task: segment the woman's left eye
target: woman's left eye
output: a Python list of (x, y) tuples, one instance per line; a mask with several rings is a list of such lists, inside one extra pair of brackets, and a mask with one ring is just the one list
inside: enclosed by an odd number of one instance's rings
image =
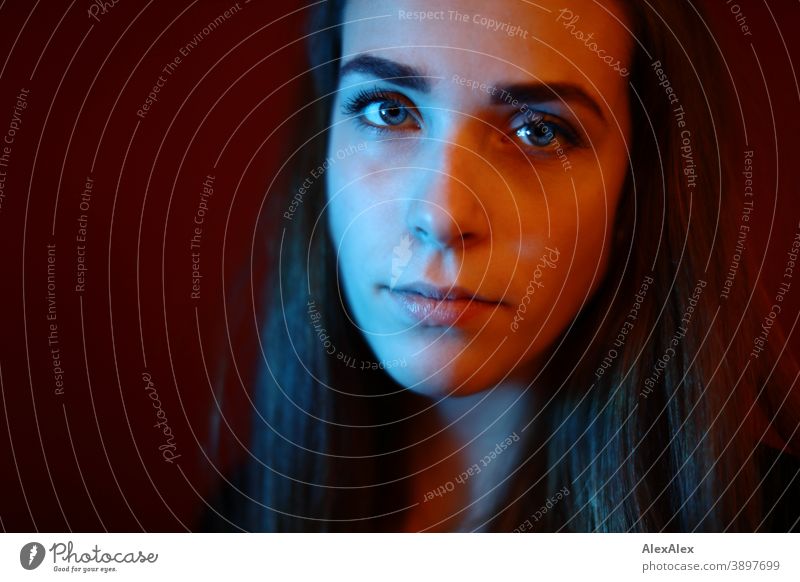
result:
[(545, 120), (541, 118), (521, 126), (514, 130), (514, 135), (522, 141), (527, 146), (537, 148), (546, 148), (554, 143), (558, 146), (558, 137), (560, 136), (565, 139), (568, 145), (577, 145), (577, 140), (572, 132), (557, 123)]
[(551, 144), (555, 138), (555, 131), (549, 124), (541, 123), (536, 124), (528, 124), (521, 127), (515, 131), (515, 135), (523, 141), (527, 145), (537, 147), (545, 147)]

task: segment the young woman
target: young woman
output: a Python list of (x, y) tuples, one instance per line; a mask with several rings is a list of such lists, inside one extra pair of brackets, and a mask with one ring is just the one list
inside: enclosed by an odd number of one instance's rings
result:
[(280, 227), (271, 229), (272, 279), (266, 284), (252, 440), (246, 460), (205, 527), (274, 531), (784, 531), (797, 527), (798, 374), (776, 323), (759, 343), (761, 321), (771, 313), (736, 249), (746, 186), (740, 173), (749, 156), (737, 145), (742, 123), (727, 113), (730, 81), (704, 19), (690, 3), (575, 0), (568, 9), (555, 2), (327, 1), (316, 9), (309, 38), (316, 97), (299, 108), (294, 119), (306, 137), (300, 150), (286, 154), (296, 178), (288, 192), (268, 194)]

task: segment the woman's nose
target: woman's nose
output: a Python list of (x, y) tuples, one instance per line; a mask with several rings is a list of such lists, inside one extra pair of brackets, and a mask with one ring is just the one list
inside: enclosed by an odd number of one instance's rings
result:
[(407, 190), (409, 197), (407, 216), (407, 226), (412, 235), (425, 244), (442, 250), (465, 248), (475, 244), (489, 234), (488, 212), (482, 201), (480, 194), (483, 188), (481, 175), (486, 176), (489, 170), (475, 153), (460, 144), (436, 144), (436, 151), (427, 151), (424, 156), (429, 163), (414, 171), (413, 186)]

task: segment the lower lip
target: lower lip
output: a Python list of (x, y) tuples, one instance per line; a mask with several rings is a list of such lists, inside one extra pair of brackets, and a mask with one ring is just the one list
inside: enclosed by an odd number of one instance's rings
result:
[(466, 299), (444, 300), (437, 300), (414, 293), (408, 292), (399, 292), (388, 290), (390, 296), (403, 312), (413, 320), (427, 326), (460, 326), (481, 315), (489, 315), (500, 306), (495, 303)]

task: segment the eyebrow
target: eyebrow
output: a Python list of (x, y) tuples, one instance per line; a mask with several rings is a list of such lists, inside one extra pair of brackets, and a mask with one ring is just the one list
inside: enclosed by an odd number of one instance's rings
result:
[[(512, 105), (515, 99), (520, 103), (535, 103), (551, 101), (571, 101), (583, 105), (593, 111), (605, 122), (605, 117), (600, 106), (586, 91), (576, 84), (561, 82), (545, 83), (544, 82), (514, 84), (502, 87), (498, 86), (491, 96), (491, 103), (499, 105)], [(388, 59), (367, 54), (361, 54), (344, 63), (340, 70), (340, 77), (355, 73), (360, 73), (391, 82), (396, 85), (427, 93), (431, 90), (431, 76), (427, 75), (420, 69)]]
[(571, 83), (555, 82), (553, 83), (540, 83), (516, 84), (498, 88), (497, 92), (491, 96), (492, 102), (497, 104), (512, 105), (514, 100), (523, 103), (534, 103), (550, 101), (571, 101), (585, 106), (597, 114), (601, 119), (605, 121), (602, 110), (596, 101), (585, 91), (579, 86)]
[(346, 62), (340, 69), (340, 78), (352, 73), (360, 73), (370, 75), (382, 80), (390, 81), (394, 84), (426, 93), (430, 92), (431, 85), (430, 80), (420, 69), (383, 58), (365, 54), (361, 54)]

